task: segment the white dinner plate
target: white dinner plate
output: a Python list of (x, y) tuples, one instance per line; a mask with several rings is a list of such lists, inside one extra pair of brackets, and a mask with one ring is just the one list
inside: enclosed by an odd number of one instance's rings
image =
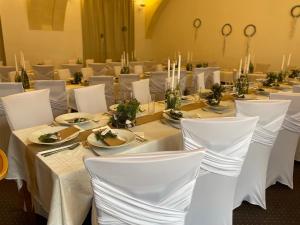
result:
[(98, 141), (94, 133), (90, 134), (87, 139), (88, 143), (96, 147), (105, 148), (110, 149), (123, 147), (128, 145), (135, 141), (135, 135), (133, 132), (123, 129), (112, 129), (112, 131), (116, 133), (119, 139), (124, 140), (125, 142), (124, 144), (117, 146), (109, 146), (104, 143), (100, 140)]
[(41, 142), (39, 139), (40, 136), (46, 134), (54, 133), (64, 129), (67, 127), (61, 126), (56, 126), (54, 127), (48, 127), (44, 129), (39, 130), (32, 133), (30, 135), (28, 138), (32, 143), (46, 145), (54, 145), (61, 144), (65, 142), (69, 141), (76, 138), (79, 134), (79, 131), (75, 133), (67, 138), (57, 142), (49, 143)]
[[(60, 124), (67, 125), (77, 125), (87, 123), (93, 120), (94, 116), (88, 113), (67, 113), (69, 114), (64, 114), (59, 116), (55, 118), (55, 121)], [(77, 118), (86, 118), (87, 120), (83, 122), (75, 123), (70, 123), (66, 121), (69, 120), (74, 119)]]
[[(178, 120), (174, 119), (165, 112), (163, 112), (163, 118), (165, 118), (165, 119), (174, 123), (180, 123), (180, 119)], [(184, 115), (183, 116), (182, 118), (192, 118), (192, 116), (189, 112), (183, 111), (180, 112)]]

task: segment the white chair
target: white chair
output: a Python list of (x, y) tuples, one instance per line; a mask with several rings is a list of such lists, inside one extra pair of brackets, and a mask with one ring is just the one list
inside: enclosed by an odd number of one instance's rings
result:
[[(180, 89), (182, 93), (183, 94), (186, 88), (186, 71), (181, 71), (180, 79), (179, 83), (180, 81)], [(177, 73), (176, 71), (175, 81), (175, 85), (179, 84), (178, 83), (178, 78)]]
[(121, 62), (108, 62), (107, 64), (106, 62), (105, 70), (105, 74), (108, 75), (114, 75), (118, 76), (120, 74), (121, 68)]
[(0, 149), (2, 149), (7, 153), (8, 146), (9, 140), (11, 133), (5, 114), (4, 108), (2, 104), (1, 97), (9, 96), (10, 95), (25, 92), (21, 83), (0, 83)]
[(53, 80), (54, 78), (54, 66), (52, 65), (33, 65), (32, 67), (34, 75), (36, 80)]
[(144, 61), (143, 63), (144, 67), (144, 69), (143, 67), (144, 72), (152, 72), (156, 70), (156, 64), (158, 63), (151, 61)]
[(63, 64), (61, 65), (62, 69), (69, 69), (70, 73), (73, 74), (77, 72), (81, 72), (81, 68), (84, 66), (81, 64), (76, 64), (76, 60), (75, 63), (69, 64), (71, 63), (67, 64)]
[(28, 92), (21, 93), (7, 96), (2, 98), (3, 106), (5, 111), (9, 126), (10, 126), (11, 130), (15, 130), (27, 128), (45, 124), (51, 124), (53, 120), (53, 116), (50, 103), (49, 95), (50, 91), (48, 89), (44, 90), (40, 90)]
[(123, 100), (130, 98), (132, 94), (132, 82), (140, 80), (139, 79), (139, 75), (135, 74), (120, 74), (119, 78), (120, 90), (120, 94), (119, 98)]
[(94, 72), (92, 68), (88, 67), (84, 68), (81, 68), (81, 71), (83, 76), (83, 80), (90, 80), (88, 79), (92, 76), (94, 76)]
[(66, 85), (65, 81), (59, 80), (40, 80), (36, 80), (34, 84), (35, 89), (39, 90), (44, 89), (49, 89), (50, 91), (50, 101), (52, 110), (54, 117), (64, 114), (68, 112), (68, 105), (66, 89)]
[(236, 101), (237, 117), (259, 116), (259, 120), (255, 131), (252, 140), (247, 157), (245, 161), (240, 175), (238, 181), (235, 197), (235, 207), (237, 207), (245, 200), (252, 204), (258, 205), (265, 209), (266, 209), (265, 197), (266, 181), (267, 171), (270, 154), (273, 146), (283, 122), (290, 103), (290, 101), (284, 100), (256, 100), (252, 101)]
[[(133, 96), (142, 104), (147, 104), (151, 99), (149, 84), (149, 79), (143, 79), (138, 81), (132, 82), (132, 86)], [(153, 99), (154, 101), (156, 100), (154, 99)]]
[(10, 77), (9, 74), (11, 72), (15, 72), (16, 68), (15, 70), (15, 67), (11, 66), (0, 66), (0, 80), (3, 82), (12, 82)]
[(91, 63), (90, 62), (89, 67), (92, 68), (94, 75), (94, 76), (101, 75), (105, 74), (106, 68), (106, 64), (104, 63)]
[(89, 67), (89, 64), (94, 63), (94, 59), (86, 59), (85, 62), (86, 62), (86, 66)]
[(220, 71), (218, 70), (219, 71), (214, 71), (213, 74), (213, 84), (217, 84), (215, 83), (219, 84), (221, 83), (220, 80)]
[(300, 85), (293, 85), (293, 92), (296, 93), (300, 93)]
[[(18, 72), (14, 71), (10, 71), (12, 72), (8, 72), (10, 73), (8, 74), (9, 78), (8, 82), (15, 82), (16, 74)], [(19, 75), (21, 75), (21, 71), (18, 71)]]
[(118, 77), (121, 73), (122, 68), (120, 67), (122, 66), (117, 65), (113, 67), (114, 69), (114, 75)]
[(93, 86), (75, 89), (74, 90), (75, 98), (78, 111), (79, 112), (89, 113), (93, 114), (107, 112), (107, 106), (105, 96), (105, 85), (103, 84), (98, 84), (100, 85), (95, 85)]
[(166, 81), (168, 74), (167, 72), (150, 72), (150, 92), (151, 94), (155, 94), (157, 102), (165, 99), (165, 92), (167, 87), (166, 85)]
[(114, 86), (114, 77), (112, 76), (91, 76), (89, 80), (89, 85), (105, 84), (105, 94), (107, 106), (109, 106), (115, 104)]
[(251, 140), (258, 118), (256, 117), (249, 117), (247, 118), (225, 118), (203, 119), (199, 120), (195, 119), (181, 119), (184, 149), (188, 151), (204, 148), (205, 152), (201, 167), (193, 195), (192, 202), (186, 220), (186, 225), (232, 225), (232, 214), (236, 184), (244, 161), (248, 151)]
[(206, 87), (205, 84), (205, 83), (207, 76), (206, 74), (207, 68), (194, 68), (193, 71), (193, 79), (194, 93), (195, 93), (199, 90), (198, 87), (199, 89), (198, 82), (198, 76), (199, 74), (203, 74), (204, 85), (202, 84), (205, 88)]
[(188, 211), (201, 162), (203, 157), (203, 151), (195, 151), (189, 152), (179, 151), (173, 152), (165, 152), (149, 153), (137, 155), (120, 156), (99, 158), (87, 158), (84, 162), (87, 169), (91, 177), (91, 181), (94, 195), (93, 225), (110, 224), (121, 224), (160, 225), (184, 225), (186, 215)]
[(201, 90), (205, 89), (205, 83), (204, 76), (204, 72), (203, 72), (196, 74), (197, 80), (197, 89), (198, 91)]
[(59, 69), (58, 71), (57, 69), (59, 81), (60, 80), (68, 81), (72, 79), (72, 77), (71, 73), (69, 69)]
[(297, 149), (300, 132), (300, 93), (289, 93), (284, 92), (280, 93), (271, 93), (270, 99), (285, 100), (292, 100), (290, 105), (281, 130), (280, 131), (273, 147), (270, 158), (269, 163), (267, 177), (267, 187), (268, 187), (278, 182), (288, 186), (292, 189), (293, 187), (293, 178), (294, 164), (295, 154)]

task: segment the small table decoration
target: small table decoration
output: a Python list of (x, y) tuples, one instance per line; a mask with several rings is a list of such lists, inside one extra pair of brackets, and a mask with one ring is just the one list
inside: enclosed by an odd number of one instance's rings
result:
[(110, 122), (113, 127), (120, 128), (129, 128), (135, 126), (136, 115), (140, 110), (140, 102), (138, 102), (134, 97), (133, 99), (127, 100), (126, 100), (118, 105), (116, 111), (112, 116), (110, 120)]
[(279, 82), (282, 82), (284, 80), (283, 76), (283, 72), (278, 73), (272, 72), (268, 73), (267, 72), (267, 77), (265, 81), (263, 81), (263, 86), (268, 87), (274, 87), (279, 86)]
[(235, 94), (237, 98), (245, 98), (245, 94), (248, 94), (249, 87), (249, 83), (247, 74), (243, 74), (236, 80), (235, 87), (236, 92)]
[(196, 63), (196, 68), (204, 68), (208, 67), (208, 63), (198, 63), (197, 65)]
[(296, 69), (292, 69), (294, 70), (291, 70), (289, 74), (289, 78), (294, 78), (292, 79), (296, 78), (299, 78), (300, 76), (300, 70)]
[(225, 88), (221, 85), (217, 83), (212, 86), (211, 91), (206, 97), (207, 103), (212, 106), (216, 106), (219, 105), (220, 102), (223, 96), (223, 94), (222, 94), (225, 90)]
[(121, 57), (121, 69), (120, 74), (130, 74), (129, 61), (129, 57), (128, 53), (124, 52), (123, 53)]
[(80, 84), (82, 80), (83, 75), (82, 72), (75, 72), (73, 75), (73, 81), (72, 79), (71, 84)]

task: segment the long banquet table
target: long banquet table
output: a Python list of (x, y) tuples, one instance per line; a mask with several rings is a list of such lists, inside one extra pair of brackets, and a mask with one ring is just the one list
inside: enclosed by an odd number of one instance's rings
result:
[[(50, 148), (33, 144), (28, 139), (29, 135), (33, 132), (47, 127), (49, 125), (43, 125), (35, 127), (14, 131), (11, 137), (8, 154), (10, 165), (10, 169), (8, 175), (9, 179), (25, 180), (34, 200), (48, 215), (48, 225), (81, 225), (86, 217), (91, 206), (93, 196), (88, 174), (83, 163), (83, 158), (96, 156), (91, 150), (85, 148), (81, 145), (74, 150), (61, 152), (48, 157), (41, 156), (41, 152), (47, 151)], [(142, 143), (137, 141), (127, 147), (111, 150), (99, 150), (100, 156), (148, 152), (159, 151), (178, 150), (182, 149), (181, 130), (162, 122), (158, 119), (150, 122), (135, 126), (131, 130), (141, 136), (144, 136), (148, 141)], [(204, 111), (201, 107), (188, 112), (194, 117), (199, 118), (204, 118), (234, 116), (235, 113), (234, 102), (230, 100), (221, 102), (222, 105), (228, 106), (230, 110), (221, 114), (211, 111)], [(94, 117), (99, 120), (98, 124), (92, 126), (102, 126), (107, 120), (106, 116), (102, 114), (98, 114)], [(158, 113), (164, 109), (164, 104), (156, 101), (154, 110)], [(81, 141), (85, 139), (88, 131), (81, 131), (80, 138), (76, 141)], [(256, 98), (264, 99), (269, 97), (252, 95)], [(85, 126), (85, 130), (91, 128)]]

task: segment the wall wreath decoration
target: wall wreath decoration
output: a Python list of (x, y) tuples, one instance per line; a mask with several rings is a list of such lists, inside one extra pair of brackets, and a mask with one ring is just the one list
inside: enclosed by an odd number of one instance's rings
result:
[(290, 13), (293, 18), (299, 18), (300, 16), (300, 5), (296, 5), (291, 9)]
[(244, 35), (249, 38), (253, 37), (256, 33), (256, 26), (254, 24), (251, 24), (247, 25), (244, 29)]
[(199, 18), (195, 18), (193, 22), (193, 26), (195, 30), (194, 35), (194, 39), (196, 42), (197, 38), (197, 33), (199, 28), (201, 27), (202, 23), (201, 19)]
[(232, 25), (228, 23), (226, 24), (224, 24), (221, 30), (222, 35), (225, 37), (229, 36), (232, 32)]

